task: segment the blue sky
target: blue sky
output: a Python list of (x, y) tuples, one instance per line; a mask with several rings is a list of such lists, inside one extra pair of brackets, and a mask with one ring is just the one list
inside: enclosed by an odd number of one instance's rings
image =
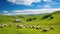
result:
[[(45, 10), (46, 9), (46, 11), (48, 11), (47, 9), (54, 9), (55, 10), (55, 8), (58, 10), (60, 9), (60, 0), (0, 0), (0, 14), (5, 14), (6, 13), (6, 14), (9, 13), (9, 14), (16, 14), (20, 12), (20, 13), (24, 13), (25, 12), (26, 13), (27, 12), (27, 13), (32, 13), (34, 10), (35, 12), (39, 12), (39, 11), (35, 11), (36, 10), (42, 9)], [(29, 12), (27, 12), (27, 9)], [(30, 12), (31, 9), (31, 12)], [(51, 11), (53, 11), (51, 10)], [(41, 10), (40, 11), (41, 11)]]

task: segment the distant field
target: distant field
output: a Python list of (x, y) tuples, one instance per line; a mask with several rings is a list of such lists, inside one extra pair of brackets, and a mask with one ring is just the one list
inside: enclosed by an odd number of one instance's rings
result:
[[(60, 34), (60, 11), (53, 13), (51, 13), (51, 14), (54, 18), (50, 20), (49, 21), (50, 17), (49, 17), (45, 19), (41, 19), (43, 16), (48, 15), (50, 14), (45, 14), (40, 15), (36, 14), (38, 15), (22, 15), (10, 16), (0, 15), (0, 24), (7, 24), (7, 25), (7, 27), (3, 28), (0, 28), (0, 34)], [(42, 32), (43, 29), (39, 29), (39, 30), (35, 28), (23, 28), (17, 29), (16, 24), (20, 24), (29, 25), (39, 25), (43, 27), (41, 28), (48, 28), (49, 29), (51, 25), (53, 25), (55, 29), (56, 30), (50, 30), (47, 32)], [(27, 22), (26, 20), (30, 18), (36, 18), (36, 20), (34, 20)], [(15, 19), (18, 19), (22, 21), (23, 22), (14, 22)], [(11, 23), (11, 26), (8, 26), (9, 24), (10, 25)], [(21, 17), (22, 16), (24, 17)]]

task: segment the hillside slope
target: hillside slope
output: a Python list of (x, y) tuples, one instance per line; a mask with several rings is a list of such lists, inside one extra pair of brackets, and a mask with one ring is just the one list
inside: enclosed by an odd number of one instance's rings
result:
[[(60, 12), (50, 13), (50, 14), (42, 14), (42, 15), (16, 15), (16, 16), (5, 16), (5, 15), (0, 15), (0, 25), (2, 23), (4, 24), (4, 23), (8, 25), (5, 28), (0, 28), (0, 34), (60, 34)], [(42, 26), (42, 29), (36, 29), (36, 28), (20, 28), (20, 29), (17, 29), (16, 24), (24, 24), (26, 27), (27, 25), (35, 25), (36, 26), (36, 25), (39, 25)], [(50, 30), (48, 32), (42, 32), (43, 28), (47, 28), (50, 29), (50, 26), (53, 25), (55, 30)], [(21, 20), (22, 22), (14, 22), (17, 19)], [(27, 19), (33, 19), (33, 20), (27, 21)], [(50, 19), (50, 17), (53, 17), (53, 19)], [(48, 15), (48, 17), (46, 17), (46, 15)], [(42, 19), (43, 17), (44, 19)], [(44, 16), (45, 16), (45, 19)], [(34, 18), (34, 19), (33, 18)]]
[[(60, 11), (56, 11), (56, 12), (48, 14), (44, 14), (40, 15), (36, 14), (38, 15), (22, 15), (10, 16), (0, 15), (0, 23), (13, 23), (14, 21), (14, 20), (18, 19), (22, 21), (22, 23), (20, 22), (22, 24), (58, 24), (60, 21)], [(51, 16), (55, 18), (52, 19), (50, 20), (49, 21), (50, 17), (47, 18), (43, 20), (44, 19), (40, 19), (46, 15), (53, 15)], [(36, 18), (36, 20), (31, 20), (33, 21), (27, 22), (26, 20), (30, 18), (32, 18), (30, 19)], [(37, 22), (39, 23), (36, 23)]]

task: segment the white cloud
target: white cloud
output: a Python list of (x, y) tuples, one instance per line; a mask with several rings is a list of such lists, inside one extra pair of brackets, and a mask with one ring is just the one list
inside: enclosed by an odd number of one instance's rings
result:
[(13, 13), (9, 13), (7, 14), (2, 14), (5, 15), (9, 15), (7, 16), (13, 15)]
[(16, 10), (12, 11), (12, 13), (3, 14), (6, 15), (16, 15), (27, 14), (38, 14), (49, 13), (56, 12), (54, 11), (60, 10), (60, 8), (57, 8), (53, 9), (42, 9), (30, 10)]
[(45, 2), (51, 2), (53, 0), (42, 0)]
[(54, 2), (50, 2), (52, 3), (47, 3), (53, 5), (60, 4), (60, 3)]
[(30, 5), (34, 2), (40, 2), (42, 0), (8, 0), (6, 1), (11, 2), (17, 4), (29, 5)]
[(45, 3), (44, 8), (51, 8), (51, 5), (50, 4), (46, 4)]
[(28, 11), (34, 14), (39, 14), (46, 13), (50, 13), (54, 12), (58, 10), (60, 10), (60, 8), (54, 8), (56, 9), (52, 8), (47, 8), (49, 9), (42, 9), (30, 10), (22, 10), (24, 11)]
[(52, 6), (46, 5), (45, 4), (44, 8), (50, 8)]
[(7, 13), (9, 12), (5, 10), (2, 12)]
[(17, 13), (22, 12), (21, 10), (14, 10), (13, 12)]

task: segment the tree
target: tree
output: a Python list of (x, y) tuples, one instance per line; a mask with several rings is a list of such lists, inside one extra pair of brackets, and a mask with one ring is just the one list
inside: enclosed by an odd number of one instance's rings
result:
[(45, 15), (45, 17), (44, 15), (42, 19), (45, 19), (51, 17), (53, 15)]

